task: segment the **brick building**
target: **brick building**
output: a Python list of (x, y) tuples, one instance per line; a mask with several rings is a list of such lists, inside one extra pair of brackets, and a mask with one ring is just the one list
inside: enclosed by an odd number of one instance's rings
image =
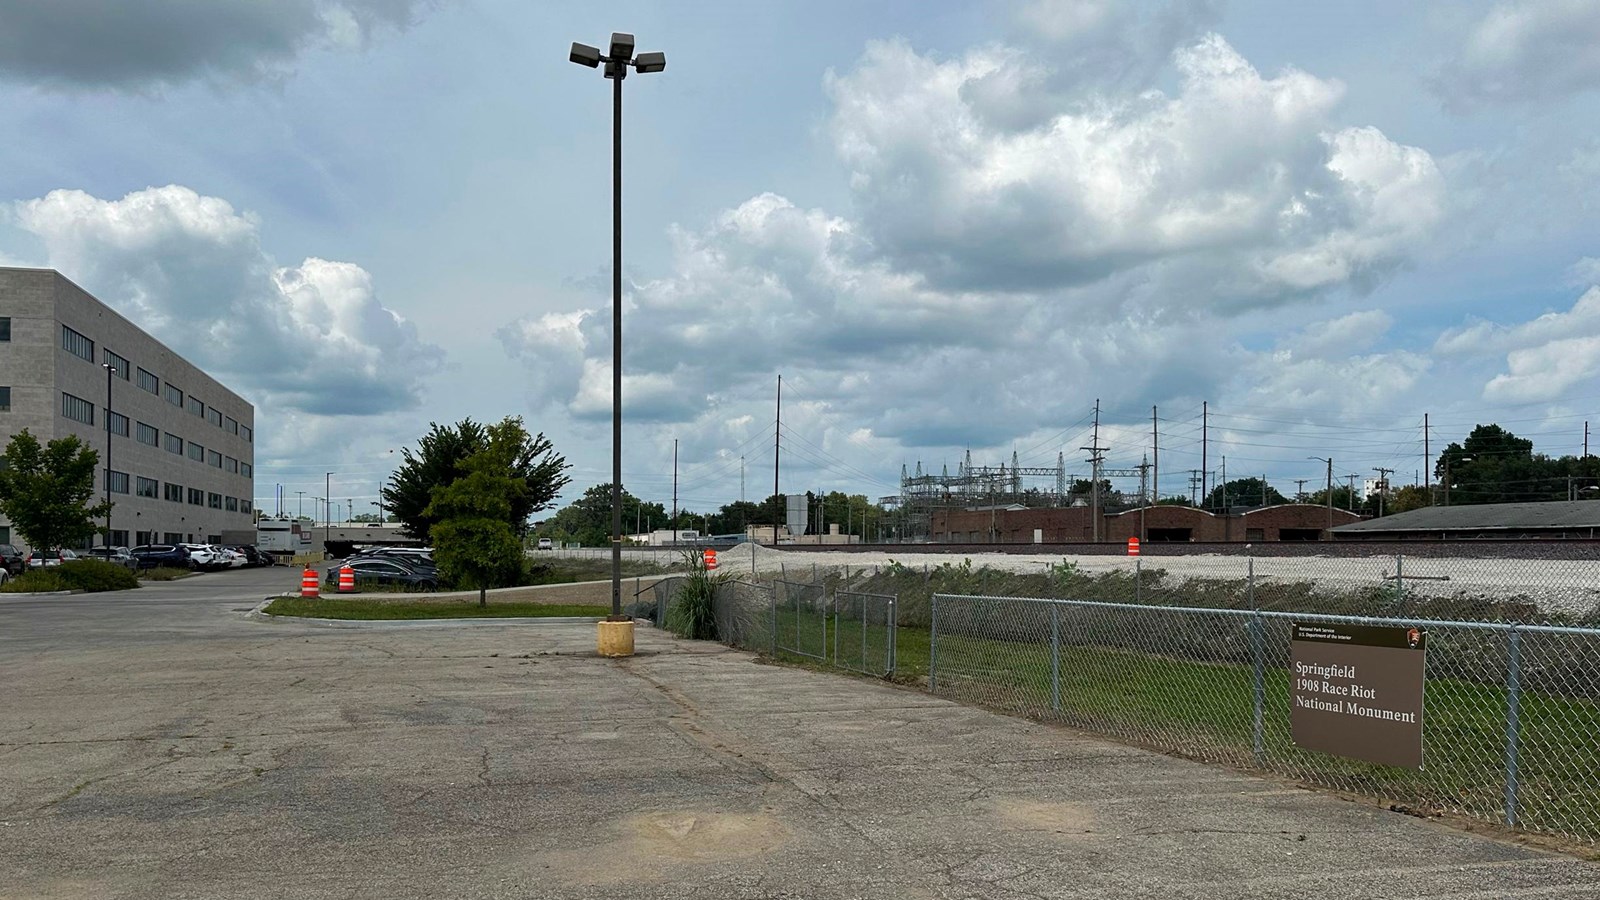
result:
[[(1154, 506), (1101, 515), (1100, 540), (1119, 543), (1136, 536), (1151, 542), (1258, 542), (1326, 540), (1330, 510), (1323, 505), (1285, 504), (1225, 515), (1183, 506)], [(1092, 511), (1087, 507), (1053, 508), (937, 509), (931, 515), (931, 540), (936, 543), (1069, 543), (1094, 541), (1095, 533)], [(1335, 527), (1361, 520), (1359, 515), (1335, 508), (1332, 513)]]

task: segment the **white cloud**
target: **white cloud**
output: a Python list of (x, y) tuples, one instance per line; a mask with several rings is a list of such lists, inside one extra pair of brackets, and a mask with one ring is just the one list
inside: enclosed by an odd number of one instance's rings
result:
[[(981, 290), (1032, 290), (1093, 282), (1139, 268), (1232, 303), (1272, 303), (1309, 291), (1368, 283), (1409, 259), (1440, 220), (1446, 200), (1444, 182), (1427, 151), (1395, 144), (1374, 128), (1337, 128), (1331, 116), (1343, 93), (1341, 84), (1292, 69), (1264, 77), (1219, 36), (1209, 35), (1171, 55), (1179, 90), (1063, 97), (1032, 92), (1034, 57), (1004, 46), (984, 46), (948, 62), (918, 54), (902, 42), (873, 43), (855, 71), (827, 79), (835, 110), (829, 126), (840, 158), (849, 166), (863, 234), (900, 269), (922, 273), (934, 283)], [(1049, 114), (1018, 127), (1002, 110), (1015, 103), (1054, 104)]]
[(1566, 312), (1550, 312), (1513, 326), (1479, 321), (1444, 332), (1435, 344), (1435, 353), (1463, 358), (1505, 357), (1504, 370), (1493, 375), (1482, 388), (1483, 400), (1499, 403), (1557, 402), (1581, 383), (1600, 376), (1600, 287), (1589, 287)]
[(0, 28), (0, 77), (81, 89), (109, 88), (137, 90), (207, 78), (230, 81), (249, 81), (281, 75), (303, 52), (320, 47), (343, 49), (362, 47), (380, 30), (406, 28), (433, 0), (208, 0), (198, 3), (187, 0), (51, 0), (7, 4), (4, 28)]
[(253, 215), (236, 212), (227, 202), (177, 185), (133, 192), (119, 200), (103, 200), (77, 190), (60, 190), (12, 206), (16, 224), (43, 242), (46, 265), (59, 270), (185, 356), (258, 403), (314, 414), (372, 415), (409, 408), (419, 401), (423, 384), (442, 364), (442, 350), (420, 338), (412, 324), (380, 303), (370, 275), (356, 264), (309, 258), (294, 266), (280, 266), (260, 247), (259, 224)]
[(1600, 7), (1590, 0), (1512, 0), (1496, 4), (1466, 35), (1455, 55), (1442, 68), (1433, 81), (1434, 88), (1452, 108), (1465, 109), (1482, 105), (1551, 100), (1600, 88)]

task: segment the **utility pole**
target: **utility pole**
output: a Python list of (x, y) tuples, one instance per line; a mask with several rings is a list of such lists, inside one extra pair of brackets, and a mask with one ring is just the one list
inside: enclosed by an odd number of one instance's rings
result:
[(300, 491), (296, 491), (297, 495), (297, 518), (303, 518), (303, 504), (304, 490)]
[(1385, 494), (1389, 486), (1388, 478), (1395, 470), (1391, 468), (1375, 467), (1374, 471), (1380, 474), (1380, 479), (1377, 486), (1379, 503), (1378, 508), (1378, 518), (1384, 517), (1384, 506)]
[(1205, 480), (1208, 474), (1208, 401), (1203, 401), (1202, 408), (1202, 465), (1200, 470), (1201, 474), (1201, 497), (1204, 498), (1206, 494)]
[(1305, 497), (1304, 484), (1310, 479), (1295, 479), (1297, 486), (1297, 491), (1295, 499), (1296, 504), (1304, 502)]
[(781, 393), (782, 381), (780, 373), (777, 378), (777, 394), (775, 423), (774, 488), (773, 492), (775, 505), (773, 532), (773, 546), (777, 547), (780, 522), (783, 514), (783, 501), (779, 495), (779, 468), (781, 433)]
[(1326, 458), (1313, 456), (1307, 458), (1325, 462), (1327, 466), (1326, 499), (1329, 537), (1331, 541), (1331, 531), (1334, 522), (1333, 513), (1332, 474), (1333, 460), (1331, 456)]
[(1356, 508), (1355, 504), (1354, 481), (1356, 477), (1358, 477), (1357, 473), (1350, 473), (1346, 476), (1348, 480), (1348, 507), (1350, 512), (1354, 513)]
[(1089, 451), (1091, 467), (1091, 498), (1092, 540), (1097, 544), (1100, 540), (1101, 523), (1100, 518), (1100, 470), (1103, 459), (1102, 452), (1105, 448), (1098, 445), (1098, 437), (1100, 410), (1100, 402), (1097, 397), (1095, 404), (1092, 446), (1079, 448)]
[(1141, 480), (1140, 535), (1141, 541), (1147, 540), (1147, 532), (1145, 515), (1151, 499), (1146, 495), (1147, 481), (1152, 465), (1148, 457), (1144, 457), (1139, 467)]
[(673, 458), (673, 480), (672, 517), (673, 543), (675, 548), (679, 541), (677, 518), (678, 514), (677, 501), (678, 477), (678, 439), (674, 439)]
[(1220, 493), (1219, 502), (1224, 515), (1226, 515), (1230, 506), (1228, 496), (1226, 470), (1226, 457), (1224, 454), (1221, 458)]
[(1424, 417), (1424, 457), (1425, 488), (1430, 498), (1430, 505), (1432, 502), (1431, 473), (1432, 469), (1431, 462), (1431, 452), (1429, 414), (1425, 412)]
[(1199, 501), (1201, 499), (1198, 493), (1199, 485), (1203, 483), (1202, 469), (1190, 469), (1191, 505), (1197, 508), (1201, 505)]
[(1587, 458), (1589, 454), (1589, 423), (1586, 419), (1584, 426), (1583, 457)]
[(1152, 405), (1152, 456), (1151, 460), (1152, 472), (1152, 496), (1155, 500), (1159, 500), (1159, 432), (1157, 410), (1157, 406)]

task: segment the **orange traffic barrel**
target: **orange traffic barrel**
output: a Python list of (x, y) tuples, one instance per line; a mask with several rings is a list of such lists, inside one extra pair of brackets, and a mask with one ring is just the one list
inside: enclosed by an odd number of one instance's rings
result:
[(353, 567), (346, 565), (339, 570), (338, 585), (338, 590), (341, 594), (355, 591), (355, 580)]
[(706, 548), (703, 552), (703, 557), (705, 568), (709, 571), (718, 569), (717, 552), (711, 548)]
[(1140, 556), (1140, 539), (1136, 537), (1130, 537), (1127, 542), (1127, 555), (1132, 556)]
[(314, 568), (307, 566), (303, 573), (301, 589), (301, 596), (305, 598), (318, 598), (320, 594), (320, 586), (318, 574)]

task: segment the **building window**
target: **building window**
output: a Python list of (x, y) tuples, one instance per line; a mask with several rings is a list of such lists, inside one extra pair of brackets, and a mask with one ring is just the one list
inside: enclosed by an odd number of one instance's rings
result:
[(144, 546), (156, 543), (155, 539), (156, 533), (153, 531), (136, 531), (137, 546)]
[(125, 494), (129, 493), (129, 477), (128, 473), (111, 470), (106, 470), (106, 488), (109, 492)]
[(11, 317), (0, 317), (0, 342), (9, 342), (11, 339)]
[(5, 526), (0, 526), (0, 543), (11, 543), (10, 525)]
[[(136, 495), (140, 497), (156, 498), (159, 497), (159, 483), (156, 479), (151, 479), (140, 476), (136, 478)], [(141, 543), (147, 543), (147, 541), (141, 540)]]
[(183, 542), (183, 534), (168, 532), (162, 534), (162, 543), (167, 544), (176, 544)]
[(90, 425), (94, 425), (95, 413), (95, 405), (88, 401), (70, 394), (63, 392), (62, 397), (62, 415), (67, 418)]
[(108, 409), (106, 413), (107, 428), (114, 434), (125, 437), (129, 437), (129, 419), (125, 416), (114, 412)]
[(173, 405), (182, 408), (184, 401), (184, 395), (182, 391), (169, 383), (165, 386), (165, 397), (168, 402)]
[(207, 451), (207, 463), (213, 467), (222, 468), (222, 456), (218, 451)]
[(205, 458), (205, 447), (190, 440), (187, 447), (187, 454), (190, 459), (203, 462)]
[(11, 403), (11, 388), (8, 386), (4, 387), (0, 387), (0, 411), (9, 411)]
[(169, 452), (179, 455), (183, 454), (184, 441), (178, 436), (169, 432), (165, 434), (165, 449)]
[(95, 346), (92, 340), (63, 324), (62, 329), (62, 345), (65, 350), (89, 362), (93, 362), (95, 355)]
[(198, 417), (204, 417), (205, 409), (205, 404), (197, 398), (191, 395), (188, 401), (188, 412)]
[(124, 547), (128, 546), (128, 532), (125, 530), (114, 529), (110, 532), (111, 546), (118, 547)]
[(249, 500), (244, 498), (240, 498), (240, 512), (249, 513), (253, 511), (252, 502)]
[(184, 488), (180, 485), (168, 482), (164, 484), (164, 498), (169, 501), (182, 503), (184, 495)]
[(230, 496), (225, 498), (225, 509), (229, 512), (237, 512), (239, 503), (238, 498)]
[(219, 410), (212, 408), (208, 408), (207, 413), (207, 418), (210, 423), (220, 428), (223, 427), (223, 417)]
[(225, 430), (234, 435), (239, 435), (239, 422), (231, 417), (226, 417), (224, 429)]
[(253, 443), (253, 432), (251, 428), (247, 426), (241, 425), (240, 428), (240, 433), (247, 443)]
[(138, 387), (148, 392), (159, 396), (160, 392), (160, 383), (159, 378), (141, 367), (137, 369), (137, 379), (136, 383)]
[(253, 470), (251, 464), (244, 462), (240, 462), (240, 474), (246, 477), (251, 477), (253, 474)]
[(107, 348), (104, 352), (104, 362), (110, 365), (118, 376), (126, 380), (131, 380), (131, 362)]
[(194, 488), (187, 488), (187, 500), (190, 505), (205, 506), (205, 493), (203, 490)]
[(239, 461), (231, 457), (225, 457), (225, 470), (232, 474), (239, 474)]
[(155, 447), (160, 445), (160, 430), (143, 422), (136, 422), (135, 437), (138, 442)]
[(208, 507), (214, 509), (223, 509), (222, 495), (218, 493), (208, 493)]

